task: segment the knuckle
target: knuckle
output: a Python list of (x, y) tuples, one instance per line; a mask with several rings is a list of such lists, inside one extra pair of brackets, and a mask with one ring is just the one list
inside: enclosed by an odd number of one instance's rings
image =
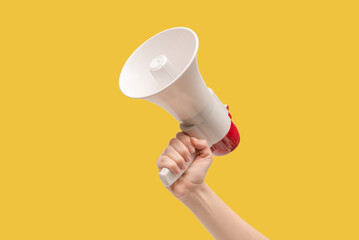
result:
[(167, 154), (164, 158), (164, 162), (167, 163), (168, 162), (172, 162), (171, 156), (170, 158)]
[(180, 133), (177, 133), (176, 138), (177, 138), (183, 142), (187, 144), (190, 142), (190, 137), (186, 134), (182, 132), (178, 132)]
[(174, 161), (170, 161), (169, 163), (168, 161), (168, 166), (173, 168), (177, 166), (177, 165)]
[(178, 168), (178, 165), (174, 162), (172, 161), (168, 163), (168, 168), (175, 170), (179, 169)]
[(179, 132), (176, 134), (176, 138), (180, 138), (185, 134), (183, 132)]
[(161, 156), (157, 161), (157, 165), (159, 166), (163, 166), (166, 160), (166, 156)]
[(172, 147), (170, 146), (169, 146), (165, 148), (164, 153), (166, 155), (170, 153)]
[(172, 145), (176, 143), (177, 139), (176, 138), (172, 138), (169, 143), (169, 145)]
[(179, 156), (176, 160), (177, 164), (183, 164), (185, 162), (183, 157), (181, 156), (180, 158)]
[(190, 152), (188, 148), (186, 147), (184, 147), (181, 151), (181, 155), (183, 156), (190, 155)]

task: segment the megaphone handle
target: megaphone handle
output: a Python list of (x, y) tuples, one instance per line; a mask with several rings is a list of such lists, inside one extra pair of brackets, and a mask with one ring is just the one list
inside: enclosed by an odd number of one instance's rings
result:
[(168, 187), (178, 180), (178, 178), (182, 176), (182, 175), (187, 169), (191, 164), (196, 157), (197, 155), (197, 151), (195, 151), (195, 152), (191, 154), (191, 161), (187, 162), (186, 163), (186, 168), (182, 170), (181, 171), (179, 174), (176, 174), (172, 172), (167, 168), (163, 168), (160, 172), (159, 175), (162, 182), (165, 187)]

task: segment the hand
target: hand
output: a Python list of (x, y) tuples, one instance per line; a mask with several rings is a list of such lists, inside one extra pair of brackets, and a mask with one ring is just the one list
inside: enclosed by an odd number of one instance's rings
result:
[(187, 195), (203, 186), (206, 174), (213, 160), (213, 155), (205, 139), (197, 139), (189, 136), (182, 132), (178, 132), (175, 138), (171, 139), (168, 146), (157, 160), (157, 166), (160, 171), (164, 166), (177, 175), (180, 171), (180, 170), (185, 169), (186, 165), (191, 159), (191, 154), (197, 151), (197, 156), (189, 167), (177, 181), (168, 188), (173, 195), (179, 199), (185, 198)]

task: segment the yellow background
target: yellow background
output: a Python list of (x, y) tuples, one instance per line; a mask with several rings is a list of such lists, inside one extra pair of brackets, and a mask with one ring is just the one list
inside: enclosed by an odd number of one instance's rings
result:
[(192, 214), (161, 185), (155, 163), (158, 156), (179, 129), (178, 124), (167, 112), (148, 102), (125, 97), (118, 88), (118, 78), (124, 62), (141, 43), (160, 31), (177, 26), (191, 27), (198, 35), (200, 42), (198, 57), (200, 70), (207, 84), (230, 109), (242, 138), (239, 148), (230, 155), (216, 159), (208, 174), (207, 182), (228, 205), (253, 226), (272, 239), (359, 239), (358, 230), (358, 79), (358, 5), (353, 1), (275, 1), (10, 1), (0, 3), (0, 81), (0, 122), (0, 239), (212, 239)]

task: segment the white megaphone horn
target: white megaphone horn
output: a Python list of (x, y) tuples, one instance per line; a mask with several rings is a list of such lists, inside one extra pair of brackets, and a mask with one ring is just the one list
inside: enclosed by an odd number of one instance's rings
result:
[[(163, 108), (179, 121), (181, 130), (190, 136), (203, 139), (207, 141), (214, 155), (219, 156), (224, 155), (234, 150), (239, 143), (240, 139), (238, 131), (231, 119), (228, 109), (218, 98), (211, 89), (206, 86), (199, 71), (197, 63), (198, 37), (191, 29), (180, 27), (164, 30), (142, 44), (129, 58), (125, 64), (121, 72), (119, 82), (121, 91), (127, 96), (132, 98), (145, 99), (158, 105)], [(187, 163), (187, 168), (182, 170), (180, 174), (176, 174), (164, 167), (160, 172), (160, 179), (166, 187), (172, 185), (186, 170), (190, 165), (196, 156), (196, 153), (192, 155), (192, 160)]]

